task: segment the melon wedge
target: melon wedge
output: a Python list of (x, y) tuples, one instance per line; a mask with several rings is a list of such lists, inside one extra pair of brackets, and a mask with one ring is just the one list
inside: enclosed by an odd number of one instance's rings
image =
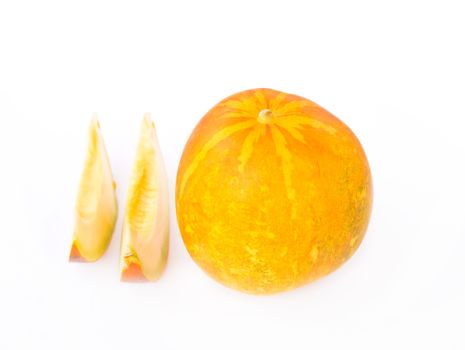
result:
[(113, 178), (109, 160), (100, 129), (100, 126), (96, 115), (94, 115), (89, 128), (89, 141), (86, 161), (84, 170), (81, 177), (79, 191), (76, 203), (75, 214), (75, 227), (70, 256), (70, 261), (91, 262), (98, 260), (105, 252), (111, 240), (117, 218), (117, 201), (115, 191), (116, 186)]
[(151, 120), (150, 115), (146, 113), (142, 123), (136, 157), (130, 182), (122, 235), (120, 268), (121, 266), (121, 280), (127, 282), (155, 281), (160, 277), (166, 265), (169, 246), (169, 201), (167, 177), (158, 141), (154, 124)]

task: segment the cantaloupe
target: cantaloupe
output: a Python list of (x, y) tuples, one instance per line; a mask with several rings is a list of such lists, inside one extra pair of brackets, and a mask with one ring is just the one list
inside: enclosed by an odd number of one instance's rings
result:
[(211, 276), (223, 284), (249, 293), (268, 294), (293, 289), (332, 272), (352, 256), (362, 241), (369, 221), (372, 203), (372, 179), (366, 155), (357, 137), (344, 123), (314, 102), (298, 96), (269, 89), (256, 89), (238, 93), (225, 99), (212, 108), (197, 125), (185, 147), (178, 170), (176, 190), (176, 204), (178, 223), (186, 248), (196, 263)]
[(114, 181), (108, 156), (100, 129), (100, 125), (95, 114), (89, 128), (89, 139), (87, 157), (84, 170), (81, 177), (79, 191), (76, 203), (75, 216), (75, 225), (70, 256), (70, 261), (92, 262), (98, 260), (105, 252), (111, 240), (118, 214), (117, 201), (115, 191), (116, 186)]
[(151, 119), (149, 114), (146, 114), (143, 120), (140, 133), (140, 137), (128, 193), (122, 237), (121, 248), (121, 279), (126, 282), (149, 281), (155, 281), (161, 276), (167, 261), (169, 245), (169, 201), (167, 176), (154, 124)]

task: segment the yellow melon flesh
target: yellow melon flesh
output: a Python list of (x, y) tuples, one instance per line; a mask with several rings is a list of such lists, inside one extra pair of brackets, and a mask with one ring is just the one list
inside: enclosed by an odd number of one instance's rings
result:
[(128, 282), (143, 281), (156, 281), (163, 272), (167, 260), (169, 244), (169, 210), (168, 183), (165, 169), (155, 130), (155, 125), (151, 120), (149, 114), (146, 114), (142, 123), (139, 142), (128, 194), (125, 217), (123, 228), (121, 250), (121, 279)]
[(76, 203), (75, 216), (75, 228), (70, 256), (70, 261), (92, 262), (97, 260), (103, 255), (107, 248), (112, 236), (117, 217), (117, 202), (115, 192), (115, 186), (108, 157), (96, 115), (94, 115), (89, 128), (89, 142), (86, 162), (84, 170), (81, 177), (79, 191)]

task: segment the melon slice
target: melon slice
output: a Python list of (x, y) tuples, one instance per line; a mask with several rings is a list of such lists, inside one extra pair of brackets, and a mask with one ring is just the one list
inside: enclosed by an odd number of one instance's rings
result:
[(117, 201), (115, 191), (116, 186), (113, 178), (109, 160), (102, 136), (100, 130), (100, 126), (96, 116), (94, 113), (89, 129), (89, 141), (86, 161), (84, 170), (81, 177), (79, 191), (76, 203), (75, 214), (75, 227), (70, 255), (70, 261), (91, 262), (98, 260), (105, 252), (111, 240), (117, 218)]
[(121, 280), (126, 282), (149, 281), (155, 281), (160, 277), (166, 265), (169, 246), (169, 201), (167, 176), (156, 134), (155, 125), (150, 119), (150, 115), (146, 113), (142, 123), (136, 157), (130, 182), (123, 228), (121, 247)]

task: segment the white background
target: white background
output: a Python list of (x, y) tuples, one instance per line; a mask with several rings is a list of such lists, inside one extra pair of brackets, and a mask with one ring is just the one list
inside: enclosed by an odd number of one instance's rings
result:
[[(66, 1), (0, 1), (0, 349), (441, 349), (465, 349), (465, 310), (465, 27), (463, 1), (189, 1), (67, 2)], [(270, 297), (250, 296), (225, 288), (207, 277), (191, 260), (182, 243), (175, 219), (174, 196), (176, 169), (185, 143), (197, 121), (218, 101), (234, 92), (257, 87), (268, 87), (305, 96), (317, 102), (345, 121), (358, 135), (367, 152), (374, 178), (375, 198), (371, 224), (361, 248), (349, 262), (331, 276), (295, 291)], [(171, 196), (171, 252), (166, 272), (158, 283), (141, 285), (122, 284), (117, 280), (121, 218), (141, 120), (145, 110), (154, 116), (169, 175)], [(94, 111), (98, 112), (117, 183), (121, 214), (109, 251), (98, 263), (86, 265), (68, 263), (75, 197), (86, 151), (88, 121)]]

